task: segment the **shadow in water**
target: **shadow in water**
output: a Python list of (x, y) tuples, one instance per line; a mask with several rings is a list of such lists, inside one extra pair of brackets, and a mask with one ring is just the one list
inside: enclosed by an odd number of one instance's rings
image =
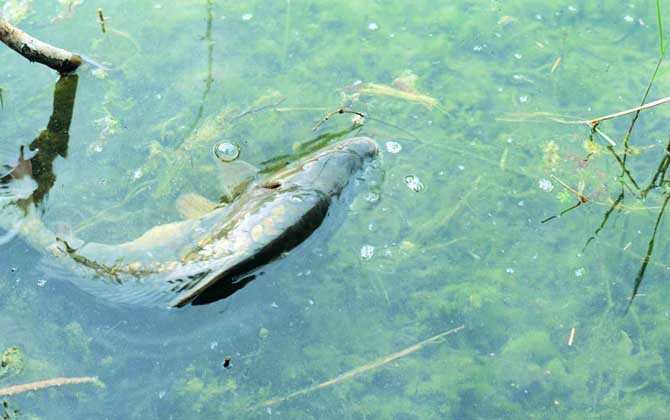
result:
[(0, 178), (0, 185), (9, 185), (13, 182), (28, 177), (32, 178), (36, 184), (34, 191), (29, 196), (20, 198), (14, 203), (25, 210), (30, 203), (38, 207), (47, 196), (56, 181), (56, 176), (53, 170), (53, 163), (59, 157), (66, 158), (68, 153), (69, 133), (72, 119), (78, 81), (78, 75), (67, 75), (60, 78), (55, 86), (53, 100), (53, 110), (46, 129), (42, 130), (27, 148), (33, 155), (27, 158), (24, 146), (20, 148), (18, 161), (13, 165), (11, 165), (8, 173)]

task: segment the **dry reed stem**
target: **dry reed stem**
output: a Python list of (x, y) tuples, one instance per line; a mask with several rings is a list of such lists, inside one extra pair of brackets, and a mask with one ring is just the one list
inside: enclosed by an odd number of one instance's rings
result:
[(355, 377), (366, 372), (383, 366), (393, 361), (406, 356), (415, 352), (430, 344), (434, 343), (447, 336), (456, 333), (466, 327), (462, 325), (453, 329), (444, 332), (422, 341), (414, 345), (380, 359), (346, 372), (330, 380), (303, 389), (281, 397), (270, 399), (258, 405), (256, 408), (264, 408), (274, 406), (290, 399), (308, 394), (318, 390), (326, 388), (341, 382)]
[(592, 127), (600, 122), (621, 117), (633, 113), (670, 102), (670, 96), (669, 96), (632, 108), (622, 111), (589, 120), (568, 120), (557, 117), (557, 114), (546, 112), (507, 114), (508, 116), (531, 117), (544, 117), (546, 120), (529, 120), (508, 118), (506, 117), (496, 118), (498, 121), (513, 122), (534, 122), (541, 123), (547, 120), (563, 124), (586, 124)]
[(64, 385), (92, 383), (98, 385), (102, 385), (102, 382), (96, 377), (59, 377), (53, 379), (33, 382), (4, 388), (0, 388), (0, 396), (7, 396), (25, 392), (32, 391), (52, 387), (58, 387)]

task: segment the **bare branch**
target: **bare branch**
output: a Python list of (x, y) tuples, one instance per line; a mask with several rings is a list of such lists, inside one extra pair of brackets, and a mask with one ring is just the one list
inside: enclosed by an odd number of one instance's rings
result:
[(58, 48), (43, 42), (33, 37), (12, 25), (0, 17), (0, 40), (14, 50), (32, 62), (37, 62), (47, 66), (57, 71), (62, 74), (70, 73), (76, 70), (82, 62), (81, 57), (66, 50)]

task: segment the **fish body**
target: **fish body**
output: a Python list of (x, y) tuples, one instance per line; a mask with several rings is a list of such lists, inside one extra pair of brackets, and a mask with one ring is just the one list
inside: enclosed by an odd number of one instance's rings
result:
[(218, 207), (199, 217), (154, 227), (136, 239), (129, 242), (114, 245), (90, 242), (84, 244), (51, 235), (34, 220), (23, 227), (40, 244), (45, 246), (67, 263), (70, 269), (78, 274), (76, 284), (85, 290), (113, 301), (179, 307), (189, 303), (204, 304), (229, 296), (253, 279), (253, 271), (282, 255), (308, 238), (323, 222), (332, 203), (367, 161), (377, 154), (378, 147), (374, 141), (365, 137), (356, 137), (337, 143), (308, 156), (264, 178), (252, 183), (228, 206)]

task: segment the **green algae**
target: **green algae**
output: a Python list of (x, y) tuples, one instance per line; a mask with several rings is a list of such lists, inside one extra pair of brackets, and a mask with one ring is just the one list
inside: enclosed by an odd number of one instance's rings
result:
[[(665, 193), (659, 188), (638, 199), (625, 187), (625, 198), (596, 233), (622, 189), (621, 167), (598, 135), (591, 139), (588, 127), (557, 124), (536, 113), (549, 112), (585, 120), (638, 105), (659, 55), (654, 2), (567, 2), (405, 3), (317, 2), (186, 2), (158, 9), (152, 3), (104, 7), (111, 31), (103, 36), (95, 24), (96, 6), (85, 2), (72, 9), (67, 25), (55, 21), (50, 32), (115, 69), (100, 80), (82, 71), (67, 158), (54, 161), (59, 181), (51, 191), (45, 221), (70, 224), (88, 239), (110, 242), (130, 239), (158, 222), (175, 220), (174, 201), (181, 193), (197, 192), (214, 199), (220, 196), (211, 146), (225, 139), (240, 143), (244, 160), (269, 169), (336, 138), (358, 132), (402, 145), (400, 154), (382, 153), (384, 176), (376, 202), (359, 193), (340, 228), (325, 240), (312, 243), (314, 264), (287, 259), (295, 267), (274, 278), (277, 289), (268, 289), (277, 314), (290, 313), (290, 323), (266, 318), (239, 328), (227, 344), (213, 333), (227, 321), (213, 316), (192, 325), (204, 333), (190, 344), (128, 346), (124, 338), (106, 330), (117, 323), (95, 313), (95, 304), (70, 302), (53, 279), (50, 299), (28, 275), (0, 274), (2, 310), (46, 331), (44, 340), (15, 332), (28, 359), (39, 360), (37, 374), (55, 375), (81, 367), (111, 379), (103, 396), (86, 395), (78, 405), (66, 399), (67, 389), (10, 403), (42, 414), (59, 403), (78, 414), (125, 399), (118, 417), (141, 418), (168, 411), (185, 418), (258, 418), (268, 414), (251, 408), (265, 400), (299, 390), (411, 345), (453, 324), (466, 324), (462, 333), (384, 368), (272, 408), (286, 418), (603, 418), (665, 418), (668, 408), (668, 302), (666, 226), (661, 223), (654, 253), (632, 313), (622, 316)], [(53, 79), (2, 50), (2, 61), (17, 69), (15, 77), (1, 79), (5, 91), (1, 128), (11, 146), (29, 143), (50, 115)], [(661, 107), (644, 112), (632, 133), (627, 168), (643, 187), (652, 180), (666, 146), (668, 109)], [(398, 79), (409, 79), (405, 87), (437, 99), (449, 114), (406, 100), (354, 89), (354, 83), (391, 86)], [(363, 127), (352, 129), (349, 118), (332, 118), (315, 133), (310, 130), (327, 113), (344, 105), (370, 116)], [(152, 392), (137, 389), (129, 378), (139, 360), (168, 364), (167, 372), (145, 366), (139, 375)], [(621, 146), (630, 118), (605, 122), (598, 127)], [(44, 26), (63, 9), (35, 2), (31, 19)], [(221, 369), (222, 353), (197, 351), (215, 339), (233, 356), (231, 369)], [(577, 203), (576, 195), (560, 185), (552, 175), (591, 200), (559, 218), (539, 223)], [(427, 187), (417, 194), (407, 188), (402, 179), (412, 173)], [(58, 343), (55, 354), (39, 353), (48, 339)], [(363, 245), (375, 246), (369, 261), (359, 257)], [(663, 96), (662, 83), (656, 82), (649, 99)], [(2, 262), (21, 257), (16, 247), (9, 256), (2, 248)], [(3, 346), (15, 346), (12, 337), (1, 337)], [(267, 105), (272, 106), (236, 119), (242, 113)], [(552, 190), (539, 188), (541, 180), (549, 181)], [(259, 327), (272, 332), (260, 341)], [(567, 345), (574, 326), (574, 343)]]

